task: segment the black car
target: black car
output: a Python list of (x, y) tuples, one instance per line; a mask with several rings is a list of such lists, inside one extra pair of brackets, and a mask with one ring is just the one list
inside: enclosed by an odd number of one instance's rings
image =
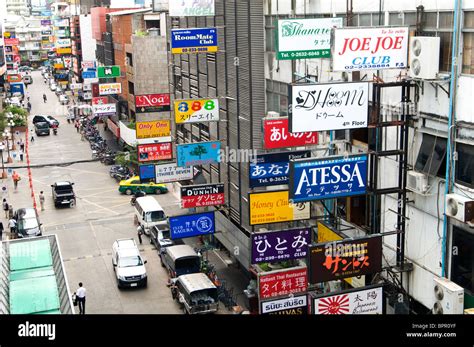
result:
[(55, 124), (57, 126), (59, 126), (59, 121), (54, 118), (54, 117), (46, 115), (35, 115), (32, 120), (33, 124), (35, 124), (39, 122), (47, 122), (50, 126), (50, 127)]
[(54, 202), (55, 207), (63, 206), (66, 205), (70, 207), (74, 207), (76, 202), (75, 192), (74, 194), (73, 187), (74, 183), (66, 181), (55, 182), (52, 186), (51, 184), (52, 190), (52, 194)]
[(34, 124), (35, 132), (37, 136), (46, 135), (50, 135), (50, 127), (49, 123), (45, 122), (38, 122)]

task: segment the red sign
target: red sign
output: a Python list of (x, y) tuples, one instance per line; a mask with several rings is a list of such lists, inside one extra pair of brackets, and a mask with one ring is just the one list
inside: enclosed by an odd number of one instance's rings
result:
[(172, 159), (172, 142), (165, 142), (167, 143), (149, 144), (138, 145), (138, 162), (145, 162)]
[(100, 105), (107, 104), (108, 102), (108, 97), (93, 97), (92, 100), (92, 105)]
[(221, 205), (225, 203), (224, 184), (208, 184), (204, 185), (189, 186), (181, 187), (181, 208), (190, 208), (210, 206)]
[(280, 270), (273, 272), (259, 275), (259, 294), (260, 300), (265, 299), (288, 295), (291, 294), (306, 292), (308, 283), (307, 276), (307, 268), (297, 268), (299, 269), (284, 270)]
[(288, 118), (280, 118), (276, 119), (270, 119), (264, 120), (264, 148), (267, 149), (281, 148), (294, 147), (317, 144), (318, 142), (318, 136), (317, 132), (290, 133), (288, 129)]
[(170, 111), (170, 94), (148, 94), (146, 95), (141, 95), (135, 96), (135, 107), (136, 113), (157, 112)]
[(12, 75), (7, 75), (7, 82), (14, 83), (18, 82), (22, 82), (22, 78), (21, 75), (17, 74), (10, 74)]
[(5, 38), (4, 40), (4, 44), (7, 46), (12, 45), (19, 45), (19, 39), (17, 38)]
[(92, 93), (93, 97), (99, 97), (99, 84), (97, 83), (93, 83), (92, 85), (91, 83), (92, 89)]

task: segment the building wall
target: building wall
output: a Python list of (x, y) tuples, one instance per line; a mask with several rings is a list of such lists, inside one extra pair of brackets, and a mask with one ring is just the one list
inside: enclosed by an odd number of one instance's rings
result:
[(96, 56), (95, 53), (96, 45), (96, 41), (92, 35), (92, 15), (80, 15), (80, 30), (82, 50), (82, 61), (90, 61), (95, 60)]

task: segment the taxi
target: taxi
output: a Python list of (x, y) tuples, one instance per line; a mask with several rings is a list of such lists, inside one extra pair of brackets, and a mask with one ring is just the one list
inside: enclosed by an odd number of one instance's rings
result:
[(119, 186), (119, 192), (129, 195), (134, 194), (139, 187), (142, 192), (144, 192), (147, 194), (163, 194), (168, 192), (168, 188), (163, 184), (157, 184), (152, 182), (140, 183), (140, 176), (135, 176), (129, 179), (120, 181)]

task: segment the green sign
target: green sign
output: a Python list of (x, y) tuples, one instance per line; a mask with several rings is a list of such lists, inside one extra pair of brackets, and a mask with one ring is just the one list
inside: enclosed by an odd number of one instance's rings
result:
[(98, 73), (98, 78), (109, 78), (120, 77), (121, 75), (121, 73), (120, 66), (107, 66), (103, 67), (98, 67), (97, 71)]

